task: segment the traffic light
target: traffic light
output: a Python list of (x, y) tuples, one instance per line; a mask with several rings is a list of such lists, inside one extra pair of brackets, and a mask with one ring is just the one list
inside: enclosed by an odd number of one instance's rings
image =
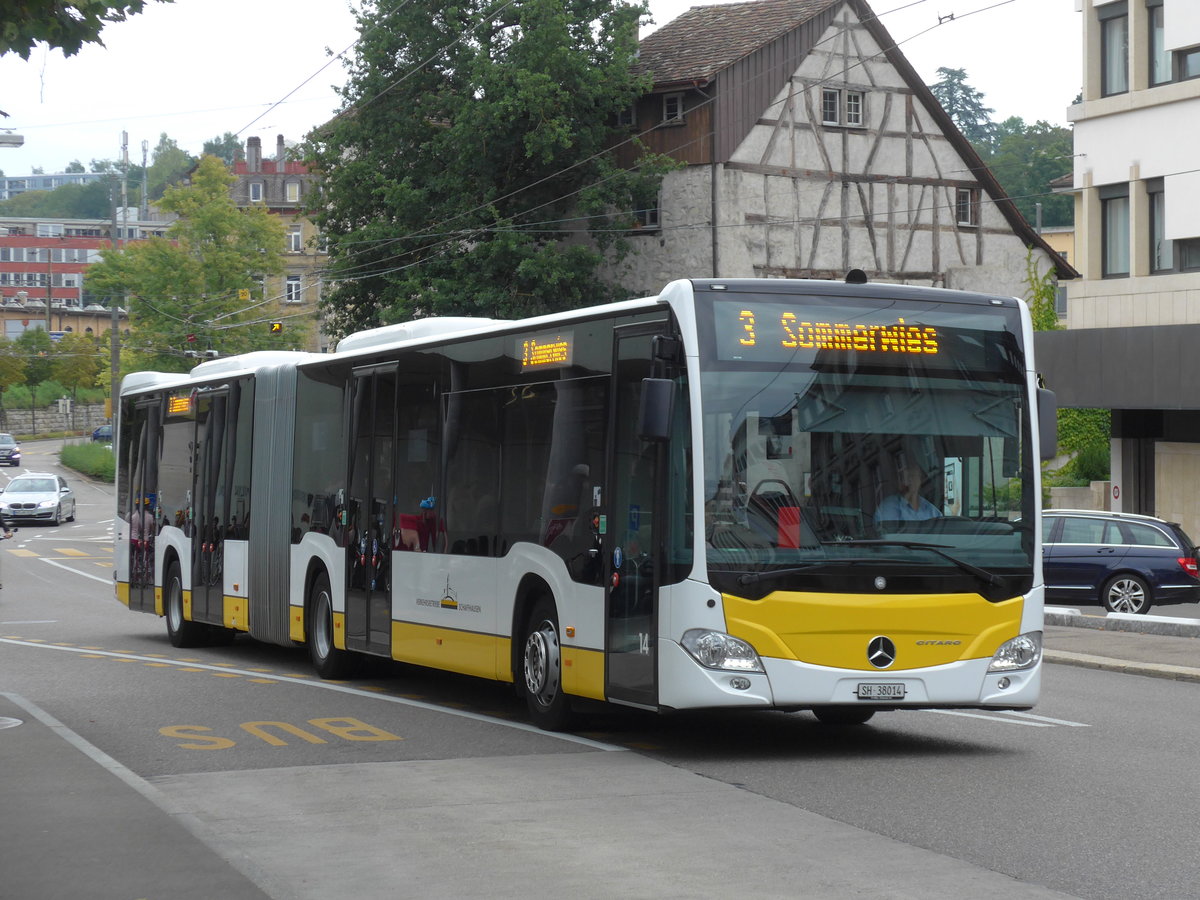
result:
[(270, 333), (274, 334), (277, 333), (281, 333), (283, 329), (283, 322), (270, 322)]

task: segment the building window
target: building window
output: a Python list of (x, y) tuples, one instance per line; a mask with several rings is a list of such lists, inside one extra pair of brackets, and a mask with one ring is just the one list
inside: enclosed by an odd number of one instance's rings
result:
[(955, 220), (958, 225), (974, 227), (979, 225), (979, 194), (977, 189), (965, 188), (957, 188), (955, 202)]
[(299, 201), (300, 191), (300, 184), (297, 182), (291, 181), (286, 183), (285, 187), (286, 191), (286, 198), (287, 202), (295, 203)]
[(822, 124), (829, 125), (836, 125), (840, 124), (840, 91), (832, 89), (822, 89)]
[(1175, 270), (1175, 263), (1173, 242), (1165, 238), (1165, 196), (1162, 179), (1146, 184), (1149, 204), (1150, 250), (1151, 271), (1155, 273), (1170, 272)]
[(1173, 78), (1172, 63), (1172, 54), (1165, 46), (1164, 12), (1161, 0), (1147, 0), (1150, 74), (1150, 85), (1155, 86), (1170, 82)]
[(1185, 80), (1200, 77), (1200, 48), (1192, 48), (1192, 49), (1177, 51), (1175, 55), (1176, 59), (1177, 80)]
[(1127, 92), (1129, 88), (1128, 79), (1128, 47), (1129, 25), (1127, 5), (1124, 1), (1110, 4), (1099, 8), (1101, 36), (1101, 89), (1102, 97)]
[(249, 197), (251, 202), (261, 202), (263, 198), (263, 184), (259, 182), (252, 182), (249, 186)]
[(1175, 242), (1178, 255), (1180, 270), (1187, 271), (1200, 270), (1200, 238), (1193, 238)]
[(857, 127), (862, 127), (865, 123), (864, 104), (864, 92), (855, 90), (844, 90), (824, 88), (821, 97), (821, 120), (823, 125)]
[(618, 112), (617, 117), (617, 128), (634, 128), (636, 121), (636, 115), (635, 108), (632, 104)]
[(36, 227), (36, 237), (61, 237), (64, 233), (64, 225), (53, 223), (38, 223)]
[(845, 122), (848, 126), (855, 127), (864, 125), (864, 97), (863, 92), (847, 90), (845, 94)]
[(662, 121), (665, 123), (682, 123), (684, 120), (684, 96), (681, 92), (680, 93), (667, 94), (663, 96), (663, 116)]
[(285, 293), (284, 302), (290, 304), (298, 304), (302, 302), (301, 280), (301, 276), (297, 275), (292, 275), (286, 277), (285, 288)]
[(288, 252), (298, 253), (303, 250), (302, 233), (300, 227), (295, 227), (288, 232), (287, 239), (287, 248)]
[(657, 230), (660, 226), (660, 207), (659, 198), (656, 196), (651, 204), (647, 204), (644, 208), (639, 209), (635, 211), (635, 230)]
[(1130, 205), (1126, 186), (1101, 191), (1102, 239), (1102, 276), (1107, 277), (1125, 277), (1129, 275), (1130, 254), (1129, 249), (1129, 223)]

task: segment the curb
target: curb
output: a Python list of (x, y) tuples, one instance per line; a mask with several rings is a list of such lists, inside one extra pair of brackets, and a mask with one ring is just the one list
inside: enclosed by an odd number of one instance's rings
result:
[[(1114, 613), (1102, 616), (1082, 614), (1078, 609), (1054, 607), (1045, 607), (1044, 624), (1106, 631), (1191, 638), (1200, 638), (1200, 619)], [(1043, 659), (1047, 662), (1188, 682), (1200, 682), (1200, 668), (1157, 663), (1137, 662), (1063, 650), (1043, 650)]]
[(1188, 682), (1200, 682), (1200, 669), (1163, 664), (1140, 663), (1060, 650), (1060, 651), (1043, 651), (1043, 660), (1047, 662), (1101, 670)]
[(1077, 609), (1054, 607), (1046, 607), (1044, 615), (1045, 624), (1109, 631), (1116, 631), (1184, 637), (1200, 638), (1200, 619), (1182, 618), (1122, 613), (1110, 613), (1105, 616), (1084, 615)]

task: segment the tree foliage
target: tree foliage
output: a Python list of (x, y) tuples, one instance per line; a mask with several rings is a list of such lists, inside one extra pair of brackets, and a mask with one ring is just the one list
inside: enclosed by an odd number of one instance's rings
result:
[(63, 218), (108, 219), (111, 215), (110, 182), (105, 179), (83, 184), (67, 184), (50, 191), (26, 191), (0, 202), (0, 214), (11, 216), (37, 218)]
[(1073, 171), (1073, 137), (1070, 129), (1041, 121), (1028, 125), (1020, 117), (1012, 117), (997, 125), (988, 153), (981, 153), (991, 170), (1027, 221), (1034, 225), (1037, 221), (1037, 203), (1042, 205), (1042, 224), (1047, 227), (1072, 225), (1074, 208), (1072, 195), (1050, 193), (1050, 182)]
[(127, 294), (135, 354), (140, 365), (178, 371), (190, 366), (183, 352), (214, 350), (226, 355), (274, 346), (268, 332), (266, 306), (239, 299), (239, 292), (255, 290), (257, 278), (282, 272), (284, 225), (261, 207), (238, 209), (227, 192), (234, 179), (219, 158), (204, 156), (188, 185), (167, 188), (159, 206), (179, 216), (164, 238), (134, 241), (117, 250), (106, 250), (101, 261), (88, 270), (88, 288), (94, 294), (118, 303)]
[(94, 387), (100, 371), (100, 358), (97, 352), (97, 342), (89, 336), (75, 332), (70, 332), (62, 335), (54, 349), (50, 373), (52, 378), (70, 390), (72, 398), (76, 398), (80, 388)]
[(604, 247), (623, 249), (610, 235), (633, 222), (631, 212), (655, 198), (666, 162), (649, 156), (637, 170), (621, 169), (606, 150), (618, 141), (615, 120), (649, 85), (631, 71), (637, 48), (636, 29), (646, 6), (609, 0), (515, 0), (502, 6), (483, 0), (465, 0), (449, 5), (426, 0), (397, 4), (368, 0), (357, 18), (361, 39), (343, 92), (344, 111), (307, 141), (303, 154), (324, 180), (310, 210), (328, 241), (336, 288), (326, 299), (327, 327), (334, 333), (431, 314), (467, 314), (509, 317), (547, 312), (612, 299), (594, 275)]
[(151, 163), (148, 170), (148, 195), (151, 202), (158, 201), (169, 187), (181, 180), (196, 164), (197, 160), (183, 149), (164, 132), (160, 136), (159, 142), (152, 152)]
[(984, 94), (967, 84), (967, 74), (965, 69), (955, 69), (940, 67), (936, 73), (940, 80), (929, 87), (936, 99), (968, 140), (977, 147), (990, 147), (995, 128), (990, 115), (995, 111), (984, 105)]
[(76, 54), (85, 43), (103, 44), (99, 34), (107, 24), (122, 21), (144, 10), (147, 0), (44, 0), (16, 0), (15, 4), (8, 2), (5, 15), (0, 18), (0, 55), (12, 52), (27, 60), (34, 45), (41, 42), (60, 49), (66, 57)]
[(232, 167), (235, 162), (244, 158), (244, 151), (241, 141), (237, 135), (231, 132), (225, 132), (223, 136), (213, 138), (204, 142), (201, 155), (212, 155), (221, 159), (228, 167)]

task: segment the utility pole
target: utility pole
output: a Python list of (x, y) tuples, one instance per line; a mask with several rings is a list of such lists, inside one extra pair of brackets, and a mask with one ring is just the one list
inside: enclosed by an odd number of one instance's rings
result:
[(140, 211), (140, 219), (145, 222), (148, 218), (148, 152), (149, 144), (147, 140), (143, 140), (141, 145), (142, 149), (142, 185)]
[[(110, 370), (111, 382), (110, 419), (115, 429), (120, 396), (120, 367), (119, 304), (116, 297), (109, 296), (111, 318), (110, 333)], [(119, 236), (116, 179), (110, 187), (112, 214), (111, 246), (118, 250), (122, 247)], [(124, 132), (123, 133), (123, 142), (128, 140)]]

